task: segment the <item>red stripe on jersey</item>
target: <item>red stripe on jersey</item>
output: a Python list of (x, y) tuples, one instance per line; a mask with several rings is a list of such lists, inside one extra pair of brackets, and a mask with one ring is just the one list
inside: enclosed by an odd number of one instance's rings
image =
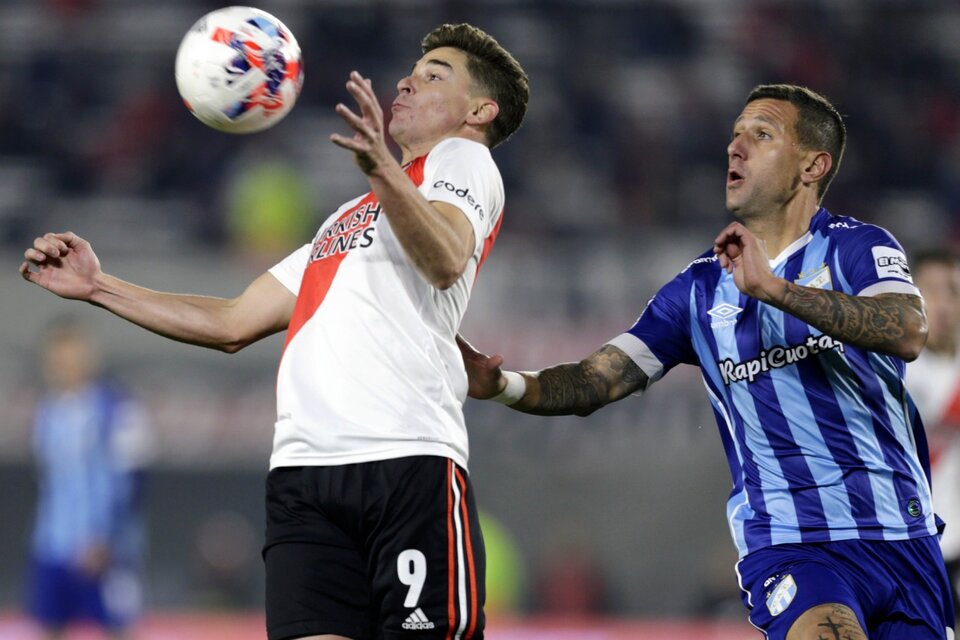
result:
[(447, 510), (448, 556), (448, 629), (445, 640), (451, 640), (453, 635), (456, 624), (455, 593), (454, 585), (455, 581), (455, 540), (452, 471), (453, 463), (449, 462), (447, 469)]
[(952, 397), (941, 419), (943, 424), (956, 429), (960, 428), (960, 386), (954, 392)]
[[(303, 326), (316, 312), (325, 298), (340, 265), (349, 252), (345, 251), (335, 253), (321, 259), (308, 262), (301, 283), (294, 310), (288, 328), (284, 350)], [(366, 205), (372, 205), (377, 202), (376, 196), (371, 192), (356, 205), (342, 214), (333, 225), (347, 218), (360, 208)]]
[(404, 170), (410, 178), (413, 183), (418, 187), (422, 184), (424, 177), (424, 171), (427, 155), (423, 155), (411, 161), (411, 162), (404, 166)]
[(502, 210), (500, 216), (494, 228), (493, 229), (484, 240), (482, 252), (478, 264), (477, 271), (479, 272), (489, 254), (492, 249), (498, 235), (504, 218)]
[[(340, 251), (317, 260), (311, 260), (306, 267), (301, 283), (294, 310), (288, 328), (284, 351), (299, 331), (316, 312), (324, 300), (331, 286), (340, 265), (350, 251)], [(419, 187), (423, 180), (423, 172), (426, 156), (421, 156), (407, 165), (405, 171), (415, 185)], [(371, 191), (353, 207), (343, 213), (331, 227), (344, 220), (364, 206), (378, 206), (379, 202), (375, 194)]]
[(468, 640), (473, 637), (477, 621), (477, 587), (472, 546), (470, 522), (468, 517), (466, 495), (467, 485), (458, 468), (456, 474), (458, 483), (461, 488), (461, 510), (465, 542), (465, 553), (467, 560), (467, 570), (468, 588), (470, 592), (470, 601), (468, 613), (469, 623), (463, 639)]

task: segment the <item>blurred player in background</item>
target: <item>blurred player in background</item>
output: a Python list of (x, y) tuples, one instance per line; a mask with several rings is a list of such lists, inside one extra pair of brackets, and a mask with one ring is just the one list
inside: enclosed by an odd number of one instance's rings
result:
[(94, 339), (78, 321), (67, 318), (53, 325), (42, 340), (42, 367), (48, 390), (36, 409), (33, 442), (39, 474), (39, 500), (31, 547), (32, 561), (27, 590), (29, 611), (53, 639), (59, 637), (70, 623), (86, 621), (102, 627), (114, 638), (125, 638), (142, 605), (140, 575), (144, 540), (141, 497), (143, 473), (152, 447), (145, 412), (120, 384), (100, 376)]
[(403, 153), (400, 163), (388, 152), (383, 115), (370, 81), (353, 71), (346, 87), (359, 106), (359, 115), (342, 104), (335, 109), (353, 131), (353, 137), (333, 135), (331, 141), (349, 151), (370, 182), (371, 191), (347, 203), (325, 221), (314, 239), (254, 281), (241, 296), (231, 299), (169, 294), (146, 290), (103, 273), (89, 243), (69, 232), (37, 237), (20, 269), (23, 277), (63, 297), (88, 301), (168, 338), (230, 352), (287, 328), (277, 382), (278, 416), (267, 488), (266, 578), (269, 639), (406, 637), (483, 638), (484, 553), (472, 488), (466, 472), (468, 444), (462, 409), (468, 383), (455, 337), (479, 269), (498, 233), (504, 202), (502, 179), (490, 153), (522, 124), (528, 97), (528, 79), (517, 61), (487, 33), (466, 24), (441, 26), (423, 38), (423, 55), (398, 84), (388, 131)]
[(751, 621), (772, 640), (942, 640), (953, 637), (953, 610), (937, 534), (940, 523), (933, 512), (924, 431), (903, 382), (905, 361), (917, 358), (927, 334), (925, 310), (900, 246), (886, 230), (829, 212), (819, 204), (839, 165), (845, 144), (845, 127), (837, 110), (822, 96), (792, 84), (755, 87), (735, 123), (727, 152), (726, 206), (738, 218), (716, 237), (714, 247), (697, 258), (652, 298), (634, 326), (579, 363), (562, 364), (533, 373), (501, 372), (502, 356), (488, 358), (461, 341), (474, 398), (494, 398), (528, 414), (585, 414), (645, 389), (678, 363), (699, 365), (718, 423), (734, 482), (727, 509), (730, 528), (739, 551), (738, 578)]
[(933, 497), (937, 513), (948, 523), (940, 542), (953, 588), (955, 611), (960, 610), (960, 481), (960, 262), (956, 255), (945, 249), (936, 249), (918, 253), (913, 258), (913, 276), (926, 302), (929, 331), (926, 346), (918, 358), (907, 367), (907, 383), (924, 419), (930, 445)]

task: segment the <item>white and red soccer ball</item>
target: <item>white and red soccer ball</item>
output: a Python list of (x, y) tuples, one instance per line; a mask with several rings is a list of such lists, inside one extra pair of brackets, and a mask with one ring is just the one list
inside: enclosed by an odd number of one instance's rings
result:
[(283, 118), (295, 104), (303, 83), (303, 71), (300, 48), (291, 31), (279, 20), (267, 12), (250, 7), (233, 6), (214, 11), (204, 16), (187, 32), (178, 49), (175, 64), (176, 83), (180, 94), (189, 110), (201, 121), (214, 129), (231, 133), (253, 133), (273, 126)]

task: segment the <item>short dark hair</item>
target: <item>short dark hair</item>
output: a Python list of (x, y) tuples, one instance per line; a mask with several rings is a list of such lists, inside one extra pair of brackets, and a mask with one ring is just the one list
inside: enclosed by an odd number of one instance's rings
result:
[(748, 96), (746, 103), (761, 99), (771, 99), (787, 101), (796, 107), (798, 114), (796, 126), (796, 134), (800, 145), (807, 150), (822, 150), (828, 152), (833, 160), (832, 168), (818, 186), (818, 201), (822, 199), (833, 178), (838, 171), (845, 147), (846, 139), (846, 128), (840, 113), (827, 98), (805, 87), (787, 84), (768, 84), (755, 87)]
[(493, 148), (505, 141), (520, 127), (525, 114), (529, 97), (529, 81), (526, 73), (514, 57), (491, 36), (477, 27), (465, 23), (456, 25), (444, 23), (426, 35), (421, 43), (423, 53), (442, 47), (452, 47), (463, 51), (467, 57), (467, 69), (475, 83), (499, 105), (499, 113), (487, 128), (486, 135), (489, 146)]

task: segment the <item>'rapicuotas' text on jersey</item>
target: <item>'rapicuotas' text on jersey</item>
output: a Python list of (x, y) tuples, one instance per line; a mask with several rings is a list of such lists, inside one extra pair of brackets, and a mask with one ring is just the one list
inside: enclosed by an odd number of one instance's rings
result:
[[(699, 365), (719, 427), (734, 482), (726, 513), (740, 556), (769, 545), (853, 539), (896, 540), (936, 534), (937, 524), (931, 503), (927, 451), (922, 425), (903, 382), (904, 361), (840, 342), (795, 317), (741, 293), (711, 251), (696, 259), (655, 295), (633, 327), (610, 342), (632, 357), (653, 383), (678, 363)], [(896, 292), (917, 295), (902, 248), (886, 230), (820, 209), (812, 220), (808, 231), (770, 263), (774, 274), (797, 284), (864, 297)]]

